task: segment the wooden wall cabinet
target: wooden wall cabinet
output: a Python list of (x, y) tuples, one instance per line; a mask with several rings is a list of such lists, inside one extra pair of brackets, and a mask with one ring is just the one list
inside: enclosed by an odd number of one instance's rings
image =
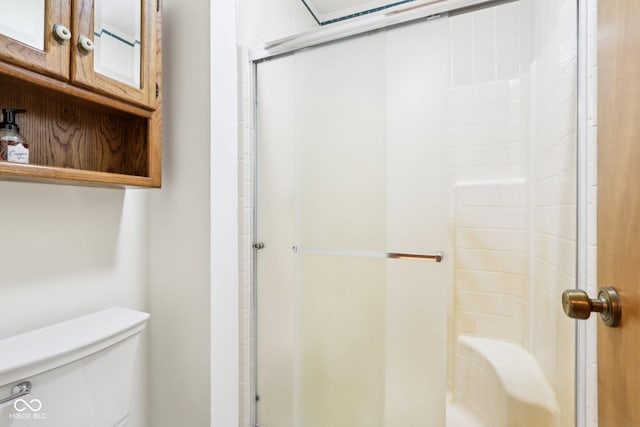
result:
[[(16, 13), (16, 26), (21, 27), (19, 16), (28, 21), (31, 34), (23, 36), (19, 28), (15, 31), (2, 29), (15, 24), (0, 21), (0, 108), (19, 108), (27, 110), (17, 121), (30, 146), (30, 165), (0, 161), (0, 179), (9, 179), (89, 185), (161, 187), (161, 139), (162, 117), (161, 76), (161, 10), (159, 0), (41, 0), (11, 3), (16, 11), (27, 4), (38, 4), (37, 9)], [(116, 9), (133, 7), (133, 11)]]

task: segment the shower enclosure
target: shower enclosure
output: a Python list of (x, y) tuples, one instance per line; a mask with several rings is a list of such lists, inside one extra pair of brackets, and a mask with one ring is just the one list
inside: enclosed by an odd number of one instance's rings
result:
[(562, 315), (559, 295), (563, 289), (576, 287), (577, 18), (576, 1), (519, 0), (451, 10), (302, 49), (256, 59), (256, 135), (255, 300), (256, 424), (266, 427), (365, 427), (518, 425), (507, 409), (511, 398), (501, 374), (504, 364), (490, 355), (514, 351), (511, 362), (528, 372), (542, 389), (531, 386), (532, 402), (543, 388), (550, 395), (534, 426), (574, 426), (574, 324)]

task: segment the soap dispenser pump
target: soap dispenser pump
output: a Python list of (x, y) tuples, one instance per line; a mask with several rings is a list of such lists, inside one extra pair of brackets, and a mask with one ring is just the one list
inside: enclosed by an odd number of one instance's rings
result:
[(27, 110), (15, 109), (2, 109), (3, 120), (0, 124), (0, 151), (2, 154), (2, 159), (10, 162), (25, 163), (29, 163), (29, 145), (24, 136), (20, 133), (20, 129), (15, 120), (17, 114), (23, 113)]

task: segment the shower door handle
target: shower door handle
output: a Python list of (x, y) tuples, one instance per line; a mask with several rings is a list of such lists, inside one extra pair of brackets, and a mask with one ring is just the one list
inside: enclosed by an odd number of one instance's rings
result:
[(598, 298), (591, 300), (585, 291), (578, 289), (565, 290), (562, 295), (562, 303), (565, 314), (569, 317), (576, 319), (589, 319), (591, 312), (598, 312), (606, 326), (611, 327), (617, 327), (620, 323), (622, 311), (620, 299), (616, 289), (612, 287), (602, 287), (598, 293)]
[(444, 252), (438, 251), (432, 254), (426, 254), (404, 253), (387, 253), (387, 257), (393, 259), (414, 259), (433, 260), (438, 263), (442, 262), (444, 258)]

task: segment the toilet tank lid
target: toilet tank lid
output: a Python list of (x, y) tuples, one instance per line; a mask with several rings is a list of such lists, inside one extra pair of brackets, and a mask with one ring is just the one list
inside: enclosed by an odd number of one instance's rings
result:
[(27, 332), (0, 340), (0, 386), (7, 384), (7, 380), (12, 382), (17, 377), (25, 378), (71, 362), (87, 356), (119, 342), (143, 330), (146, 322), (150, 315), (144, 312), (118, 307), (114, 307), (87, 315)]

